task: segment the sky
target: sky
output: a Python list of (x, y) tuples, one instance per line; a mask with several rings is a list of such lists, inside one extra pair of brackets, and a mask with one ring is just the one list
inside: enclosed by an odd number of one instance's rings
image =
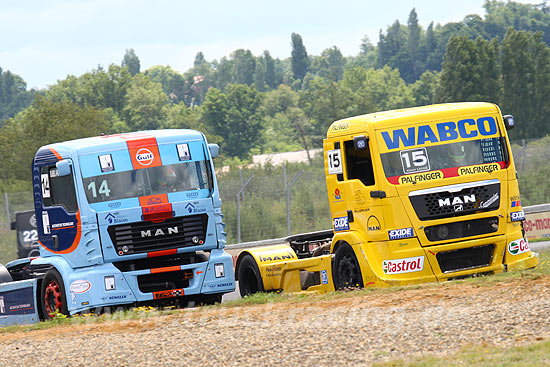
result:
[[(0, 67), (22, 77), (27, 83), (28, 88), (45, 88), (70, 75), (79, 76), (101, 65), (120, 64), (127, 49), (133, 48), (140, 61), (142, 71), (156, 65), (167, 65), (182, 73), (192, 66), (196, 54), (201, 50), (208, 61), (217, 60), (239, 48), (248, 49), (257, 56), (268, 50), (272, 56), (283, 59), (289, 57), (291, 52), (291, 36), (293, 32), (300, 34), (309, 55), (319, 55), (325, 49), (335, 46), (346, 56), (358, 54), (362, 38), (366, 35), (376, 45), (380, 29), (384, 30), (397, 19), (405, 25), (412, 7), (416, 9), (421, 26), (426, 28), (431, 21), (442, 24), (460, 21), (468, 14), (484, 15), (483, 0), (355, 0), (232, 0), (207, 0), (202, 1), (172, 0), (71, 0), (0, 0)], [(537, 3), (541, 1), (519, 0), (524, 3)]]

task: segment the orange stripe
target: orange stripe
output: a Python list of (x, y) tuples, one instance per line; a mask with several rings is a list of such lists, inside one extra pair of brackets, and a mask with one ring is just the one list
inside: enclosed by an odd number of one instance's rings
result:
[(147, 255), (148, 258), (152, 257), (156, 257), (168, 255), (172, 255), (177, 254), (177, 249), (169, 249), (171, 250), (166, 250), (151, 252), (150, 251)]
[(47, 148), (55, 155), (58, 160), (62, 160), (63, 159), (59, 153), (54, 149), (50, 147)]
[(181, 268), (180, 266), (168, 266), (170, 267), (156, 268), (150, 269), (151, 274), (161, 273), (178, 271), (182, 269)]

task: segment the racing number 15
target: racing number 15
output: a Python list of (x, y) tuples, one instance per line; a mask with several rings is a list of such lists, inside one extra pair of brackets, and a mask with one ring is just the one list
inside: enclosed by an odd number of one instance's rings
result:
[(425, 148), (414, 149), (400, 152), (403, 168), (404, 173), (411, 173), (415, 172), (428, 171), (430, 168), (429, 162)]
[(342, 174), (343, 172), (341, 153), (340, 149), (334, 149), (336, 150), (331, 150), (327, 151), (327, 155), (328, 171), (329, 174)]

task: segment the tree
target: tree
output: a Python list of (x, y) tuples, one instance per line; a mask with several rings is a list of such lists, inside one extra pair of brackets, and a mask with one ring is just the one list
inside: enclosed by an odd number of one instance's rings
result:
[(253, 88), (245, 85), (228, 85), (224, 93), (213, 87), (207, 92), (204, 104), (203, 103), (201, 117), (208, 129), (223, 138), (221, 145), (222, 151), (233, 157), (246, 158), (252, 148), (260, 144), (260, 139), (262, 135), (263, 125), (263, 114), (260, 108), (262, 101), (262, 95)]
[(202, 52), (198, 52), (195, 57), (194, 62), (194, 68), (199, 68), (206, 63), (205, 57), (204, 56)]
[(82, 107), (66, 99), (59, 101), (54, 101), (50, 98), (38, 95), (30, 106), (15, 117), (8, 120), (1, 129), (0, 138), (0, 151), (5, 159), (1, 179), (15, 179), (30, 180), (30, 166), (35, 153), (41, 146), (57, 142), (98, 135), (111, 132), (111, 126), (106, 112), (92, 106)]
[(143, 73), (148, 76), (153, 82), (160, 83), (164, 92), (169, 98), (172, 103), (178, 103), (184, 100), (184, 96), (186, 91), (186, 81), (182, 75), (168, 66), (162, 66), (158, 65), (150, 68)]
[(160, 83), (153, 82), (148, 76), (141, 74), (137, 74), (134, 78), (126, 96), (127, 101), (124, 111), (126, 113), (128, 126), (132, 131), (138, 130), (157, 129), (163, 124), (166, 119), (166, 107), (169, 102), (168, 96), (164, 92)]
[(324, 50), (319, 58), (318, 75), (332, 81), (338, 81), (342, 79), (344, 71), (345, 64), (345, 60), (340, 50), (335, 46)]
[(502, 78), (503, 92), (501, 105), (503, 112), (513, 114), (518, 122), (517, 128), (511, 131), (511, 136), (515, 138), (530, 138), (539, 137), (550, 133), (550, 106), (548, 102), (550, 94), (550, 50), (543, 41), (541, 32), (533, 34), (525, 31), (517, 31), (509, 29), (502, 43)]
[(424, 68), (425, 56), (425, 51), (423, 47), (421, 36), (422, 36), (421, 29), (418, 23), (418, 18), (414, 7), (409, 14), (408, 23), (407, 48), (409, 63), (408, 70), (403, 70), (401, 74), (403, 78), (407, 83), (411, 83), (417, 80)]
[(410, 85), (411, 90), (414, 100), (414, 105), (417, 106), (429, 105), (434, 103), (435, 91), (439, 81), (439, 74), (440, 73), (428, 70), (423, 73), (416, 82)]
[(28, 106), (32, 101), (37, 92), (33, 90), (29, 91), (26, 90), (26, 83), (21, 77), (8, 71), (4, 72), (0, 69), (0, 127), (3, 122)]
[(231, 82), (234, 84), (245, 84), (251, 86), (254, 82), (254, 75), (256, 68), (256, 61), (250, 50), (238, 49), (231, 54), (232, 68), (232, 77)]
[(444, 58), (439, 85), (436, 91), (436, 101), (441, 102), (480, 101), (498, 101), (500, 90), (498, 48), (496, 41), (491, 43), (479, 37), (474, 41), (462, 36), (454, 36), (449, 41)]
[(302, 38), (298, 33), (292, 33), (291, 38), (291, 44), (292, 48), (291, 55), (291, 65), (294, 78), (298, 80), (302, 80), (308, 71), (310, 64), (306, 49), (303, 43)]
[(266, 70), (265, 61), (260, 57), (256, 63), (256, 69), (254, 73), (254, 85), (257, 90), (261, 92), (265, 92), (267, 89), (266, 74)]
[(270, 51), (265, 50), (263, 54), (263, 59), (265, 66), (265, 81), (267, 85), (270, 89), (272, 89), (276, 88), (278, 84), (276, 72), (275, 67), (275, 63), (269, 52)]
[(129, 48), (131, 49), (127, 49), (122, 61), (122, 67), (127, 67), (130, 74), (133, 76), (139, 73), (140, 71), (140, 63), (139, 59), (135, 53), (134, 48)]

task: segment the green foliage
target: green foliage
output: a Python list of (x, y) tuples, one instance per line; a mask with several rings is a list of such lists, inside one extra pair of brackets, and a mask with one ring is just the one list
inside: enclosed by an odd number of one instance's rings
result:
[(122, 67), (127, 67), (129, 72), (132, 76), (134, 76), (140, 72), (140, 63), (139, 59), (135, 53), (134, 48), (129, 48), (131, 49), (127, 49), (122, 61)]
[(126, 95), (126, 105), (124, 111), (127, 117), (128, 126), (132, 131), (141, 130), (157, 129), (161, 127), (161, 123), (166, 120), (166, 108), (169, 102), (167, 95), (164, 92), (160, 83), (155, 83), (146, 75), (139, 74), (134, 77)]
[(247, 156), (251, 148), (259, 144), (263, 128), (263, 114), (260, 108), (262, 101), (262, 95), (253, 88), (243, 85), (229, 85), (226, 89), (225, 93), (213, 88), (208, 91), (205, 102), (202, 107), (202, 118), (208, 130), (214, 132), (224, 139), (221, 149), (229, 155), (243, 158)]
[(305, 46), (304, 46), (302, 38), (298, 33), (292, 33), (291, 38), (292, 51), (291, 52), (291, 60), (293, 77), (298, 80), (302, 80), (308, 71), (310, 63)]
[(534, 34), (523, 31), (517, 31), (509, 29), (502, 43), (502, 71), (503, 91), (501, 107), (505, 113), (513, 113), (517, 121), (521, 123), (521, 128), (513, 130), (510, 135), (514, 138), (528, 138), (539, 137), (550, 132), (550, 107), (548, 100), (550, 93), (550, 50), (542, 40), (542, 34), (538, 33)]
[[(1, 129), (0, 138), (0, 151), (4, 158), (3, 170), (0, 174), (0, 179), (9, 181), (13, 179), (30, 180), (30, 168), (33, 157), (39, 147), (55, 142), (70, 140), (90, 136), (95, 136), (111, 130), (107, 113), (94, 107), (82, 107), (66, 99), (61, 101), (55, 101), (47, 97), (37, 96), (29, 108), (12, 119), (8, 120)], [(23, 143), (24, 149), (20, 149)]]
[(26, 88), (26, 84), (20, 76), (13, 74), (9, 71), (3, 72), (0, 67), (0, 127), (5, 120), (14, 116), (18, 112), (25, 108), (29, 105), (36, 94), (35, 90), (27, 91)]

